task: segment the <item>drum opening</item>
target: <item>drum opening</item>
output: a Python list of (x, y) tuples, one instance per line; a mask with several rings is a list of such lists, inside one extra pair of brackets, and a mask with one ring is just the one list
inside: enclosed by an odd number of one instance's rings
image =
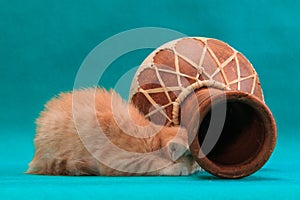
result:
[[(227, 105), (225, 120), (223, 128), (221, 134), (216, 143), (209, 153), (205, 156), (214, 163), (218, 165), (223, 165), (228, 166), (246, 164), (250, 162), (254, 159), (261, 150), (264, 142), (265, 135), (265, 127), (262, 118), (256, 107), (249, 105), (244, 102), (234, 101), (227, 100), (227, 102), (222, 102), (215, 105), (213, 109), (222, 109)], [(215, 119), (211, 119), (211, 109), (205, 116), (200, 126), (198, 133), (198, 138), (200, 146), (202, 145), (207, 134), (209, 126)]]

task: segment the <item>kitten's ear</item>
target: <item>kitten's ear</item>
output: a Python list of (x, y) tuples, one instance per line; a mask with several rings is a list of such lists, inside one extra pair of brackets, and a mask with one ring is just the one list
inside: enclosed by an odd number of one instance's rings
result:
[(175, 138), (168, 142), (167, 145), (168, 151), (172, 160), (175, 161), (179, 159), (181, 157), (187, 152), (189, 152), (188, 141), (188, 137), (186, 129), (180, 128)]

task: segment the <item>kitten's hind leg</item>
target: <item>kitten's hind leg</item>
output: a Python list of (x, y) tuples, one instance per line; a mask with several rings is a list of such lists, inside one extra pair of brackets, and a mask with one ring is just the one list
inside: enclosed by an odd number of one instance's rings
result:
[(29, 164), (29, 166), (28, 170), (24, 173), (30, 174), (51, 175), (59, 175), (80, 176), (99, 175), (97, 167), (92, 167), (94, 166), (89, 163), (84, 161), (68, 161), (65, 159), (43, 159), (39, 160), (35, 159)]

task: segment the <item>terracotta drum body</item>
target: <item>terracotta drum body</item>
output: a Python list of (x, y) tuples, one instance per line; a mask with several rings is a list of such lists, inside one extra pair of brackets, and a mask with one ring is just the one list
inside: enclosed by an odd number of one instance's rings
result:
[(164, 44), (149, 55), (138, 69), (131, 86), (130, 99), (146, 117), (155, 123), (168, 126), (181, 125), (188, 129), (190, 148), (191, 152), (201, 167), (214, 175), (225, 178), (238, 178), (246, 176), (260, 169), (270, 156), (276, 143), (276, 127), (274, 119), (269, 109), (265, 104), (258, 76), (252, 65), (242, 54), (223, 42), (215, 39), (195, 37), (191, 38), (183, 38)]

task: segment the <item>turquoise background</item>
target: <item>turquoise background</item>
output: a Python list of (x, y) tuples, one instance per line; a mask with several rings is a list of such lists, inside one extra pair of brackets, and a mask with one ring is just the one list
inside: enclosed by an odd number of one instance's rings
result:
[[(295, 0), (249, 1), (243, 0), (211, 1), (162, 1), (139, 1), (127, 0), (101, 1), (67, 0), (53, 1), (49, 0), (33, 1), (0, 0), (0, 7), (0, 120), (0, 198), (26, 198), (37, 199), (64, 198), (68, 197), (77, 198), (83, 197), (100, 199), (112, 197), (144, 199), (163, 198), (208, 198), (253, 199), (254, 197), (279, 199), (286, 198), (300, 198), (299, 130), (300, 126), (299, 83), (300, 31), (300, 1)], [(150, 26), (170, 28), (190, 36), (205, 36), (221, 39), (245, 54), (255, 67), (260, 77), (266, 100), (276, 119), (278, 127), (278, 143), (274, 153), (263, 169), (251, 176), (240, 180), (220, 180), (206, 173), (189, 177), (66, 177), (33, 176), (23, 174), (33, 155), (34, 120), (43, 108), (43, 104), (56, 94), (62, 91), (72, 90), (76, 73), (87, 54), (98, 44), (114, 34), (133, 28)], [(146, 49), (132, 52), (122, 56), (107, 69), (99, 84), (107, 88), (113, 87), (123, 74), (140, 63), (151, 50)], [(125, 98), (128, 91), (119, 91)]]

